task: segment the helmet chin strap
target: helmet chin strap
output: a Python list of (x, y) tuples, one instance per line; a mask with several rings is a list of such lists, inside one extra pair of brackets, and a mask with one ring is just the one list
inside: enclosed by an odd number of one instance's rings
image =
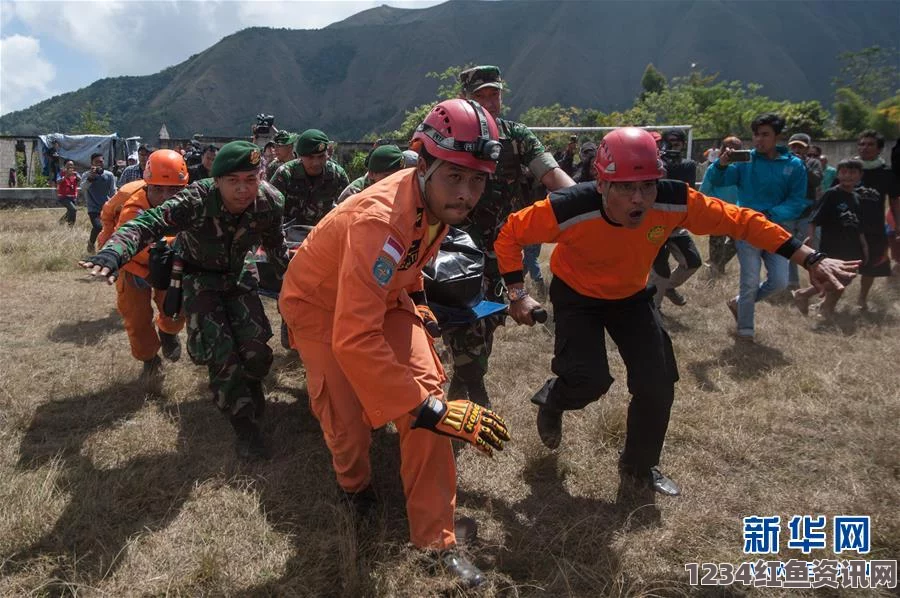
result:
[(425, 184), (427, 181), (433, 174), (436, 170), (444, 161), (440, 159), (435, 159), (424, 175), (418, 175), (420, 191), (421, 191), (423, 198), (426, 196), (425, 189)]

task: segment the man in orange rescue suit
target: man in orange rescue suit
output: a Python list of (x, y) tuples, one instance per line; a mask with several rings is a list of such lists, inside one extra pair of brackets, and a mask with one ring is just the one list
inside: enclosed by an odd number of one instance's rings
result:
[[(134, 358), (143, 362), (142, 380), (153, 394), (161, 390), (161, 360), (157, 353), (162, 348), (163, 357), (176, 362), (181, 356), (181, 347), (176, 334), (184, 327), (184, 318), (169, 318), (161, 312), (166, 291), (152, 289), (147, 280), (149, 273), (149, 249), (144, 249), (123, 266), (121, 274), (116, 281), (117, 307), (122, 316)], [(158, 206), (184, 188), (188, 182), (188, 170), (182, 155), (172, 150), (159, 150), (152, 153), (147, 161), (142, 180), (130, 182), (120, 188), (116, 195), (105, 204), (101, 216), (104, 228), (98, 237), (98, 246), (102, 247), (117, 228), (146, 210)], [(151, 296), (158, 308), (155, 327)]]
[(753, 210), (741, 208), (701, 194), (682, 182), (661, 179), (665, 173), (652, 135), (638, 128), (619, 128), (608, 134), (600, 144), (594, 163), (599, 179), (562, 190), (510, 216), (495, 244), (501, 274), (509, 288), (511, 317), (520, 324), (533, 325), (531, 311), (540, 305), (523, 291), (522, 246), (538, 243), (557, 243), (550, 260), (554, 277), (549, 291), (555, 317), (555, 352), (551, 367), (555, 375), (531, 399), (538, 407), (537, 426), (541, 441), (552, 450), (561, 442), (563, 411), (583, 408), (607, 392), (613, 381), (608, 370), (604, 329), (616, 344), (626, 367), (628, 389), (632, 396), (628, 410), (626, 439), (619, 466), (624, 488), (644, 488), (672, 496), (680, 494), (680, 487), (658, 469), (678, 375), (672, 345), (652, 300), (655, 288), (646, 288), (649, 270), (658, 251), (674, 229), (681, 226), (698, 235), (726, 235), (740, 239), (804, 266), (819, 289), (839, 289), (855, 276), (858, 263), (831, 259), (791, 238), (791, 234)]
[(450, 225), (461, 224), (481, 196), (489, 173), (494, 173), (500, 149), (495, 121), (478, 103), (456, 98), (439, 103), (418, 127), (414, 136), (423, 146), (416, 168), (400, 171), (352, 196), (323, 218), (290, 261), (280, 296), (280, 310), (289, 327), (291, 340), (305, 365), (311, 409), (319, 420), (340, 486), (352, 505), (362, 512), (374, 505), (369, 451), (372, 431), (393, 420), (400, 436), (401, 470), (412, 544), (433, 552), (434, 560), (468, 587), (484, 583), (484, 574), (455, 549), (456, 472), (451, 437), (465, 441), (489, 456), (510, 439), (505, 423), (497, 414), (469, 401), (444, 401), (441, 385), (446, 379), (423, 322), (434, 319), (424, 300), (422, 267), (434, 257)]

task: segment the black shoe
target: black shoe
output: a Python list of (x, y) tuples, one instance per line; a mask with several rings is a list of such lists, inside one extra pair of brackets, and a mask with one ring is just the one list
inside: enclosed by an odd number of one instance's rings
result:
[(457, 373), (454, 373), (447, 392), (447, 400), (468, 400), (468, 394), (465, 383)]
[(492, 403), (489, 397), (482, 378), (478, 378), (477, 380), (467, 382), (468, 394), (469, 400), (487, 409), (492, 409)]
[(453, 380), (451, 383), (450, 393), (457, 392), (460, 386), (466, 390), (466, 397), (462, 397), (490, 410), (491, 408), (491, 402), (484, 384), (484, 372), (478, 364), (473, 362), (454, 368), (454, 380), (459, 380), (455, 389)]
[(672, 303), (678, 306), (682, 306), (686, 305), (687, 301), (685, 297), (681, 294), (674, 288), (668, 288), (665, 293), (665, 297), (669, 299)]
[(357, 492), (352, 492), (342, 491), (343, 497), (347, 504), (359, 519), (369, 519), (377, 512), (378, 499), (371, 485)]
[(456, 549), (451, 549), (442, 552), (437, 555), (437, 564), (439, 569), (457, 578), (458, 584), (466, 588), (474, 588), (486, 583), (486, 578), (481, 570), (477, 567)]
[(548, 449), (555, 449), (559, 447), (561, 441), (562, 431), (562, 411), (550, 407), (542, 406), (538, 408), (537, 419), (537, 431), (542, 442)]
[(160, 341), (162, 353), (165, 358), (171, 362), (175, 362), (179, 360), (181, 355), (181, 345), (177, 335), (167, 333), (160, 330), (158, 334)]
[(162, 369), (162, 362), (159, 356), (157, 355), (151, 359), (143, 362), (143, 367), (140, 379), (141, 383), (145, 388), (148, 394), (157, 395), (162, 393), (163, 374)]
[(244, 460), (254, 460), (261, 459), (266, 460), (270, 458), (269, 453), (264, 441), (262, 433), (255, 421), (247, 417), (232, 416), (231, 422), (236, 434), (235, 450), (238, 458)]
[(263, 415), (265, 411), (266, 403), (265, 395), (261, 381), (257, 380), (248, 380), (247, 383), (250, 392), (253, 405), (253, 418), (259, 420)]
[(658, 467), (654, 466), (645, 472), (639, 473), (625, 466), (620, 465), (620, 473), (622, 477), (630, 477), (635, 484), (643, 486), (650, 489), (659, 494), (667, 496), (679, 496), (681, 493), (681, 488), (676, 482), (661, 472)]

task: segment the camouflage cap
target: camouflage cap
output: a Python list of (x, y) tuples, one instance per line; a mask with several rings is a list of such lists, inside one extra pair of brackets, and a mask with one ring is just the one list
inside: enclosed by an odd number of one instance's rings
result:
[(297, 139), (297, 135), (284, 130), (280, 130), (274, 137), (273, 140), (275, 144), (284, 146), (285, 145), (294, 145)]
[(234, 172), (256, 171), (260, 166), (261, 155), (259, 147), (248, 141), (241, 141), (228, 142), (219, 151), (214, 159), (210, 173), (211, 177), (224, 176)]
[(310, 155), (325, 152), (330, 141), (326, 134), (320, 130), (316, 129), (308, 129), (299, 136), (296, 146), (296, 150), (299, 156)]
[(383, 145), (374, 149), (369, 157), (368, 170), (373, 173), (383, 173), (398, 170), (404, 167), (404, 155), (397, 145)]
[(502, 90), (503, 86), (499, 67), (487, 65), (483, 65), (464, 70), (459, 73), (459, 80), (462, 86), (464, 92), (468, 94), (473, 93), (485, 87), (493, 87)]

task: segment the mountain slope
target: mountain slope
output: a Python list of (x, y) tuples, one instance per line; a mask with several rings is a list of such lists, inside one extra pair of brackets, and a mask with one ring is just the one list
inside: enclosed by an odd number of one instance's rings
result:
[(848, 3), (839, 2), (687, 0), (664, 2), (556, 2), (511, 0), (500, 2), (455, 1), (421, 10), (381, 7), (368, 10), (320, 30), (247, 29), (227, 37), (200, 54), (152, 76), (105, 79), (79, 90), (0, 117), (0, 131), (22, 133), (72, 128), (85, 102), (93, 101), (121, 134), (139, 134), (152, 139), (164, 121), (173, 136), (247, 134), (257, 112), (274, 113), (277, 127), (301, 130), (314, 125), (344, 140), (398, 125), (406, 109), (433, 99), (438, 83), (424, 74), (467, 63), (499, 64), (513, 91), (504, 99), (514, 117), (530, 106), (558, 103), (608, 110), (628, 107), (639, 90), (644, 67), (652, 61), (668, 77), (687, 74), (693, 63), (707, 72), (719, 72), (722, 78), (759, 82), (770, 97), (796, 100), (817, 98), (827, 105), (832, 102), (830, 82), (837, 70), (837, 53), (878, 44), (891, 47), (900, 36), (897, 1)]

